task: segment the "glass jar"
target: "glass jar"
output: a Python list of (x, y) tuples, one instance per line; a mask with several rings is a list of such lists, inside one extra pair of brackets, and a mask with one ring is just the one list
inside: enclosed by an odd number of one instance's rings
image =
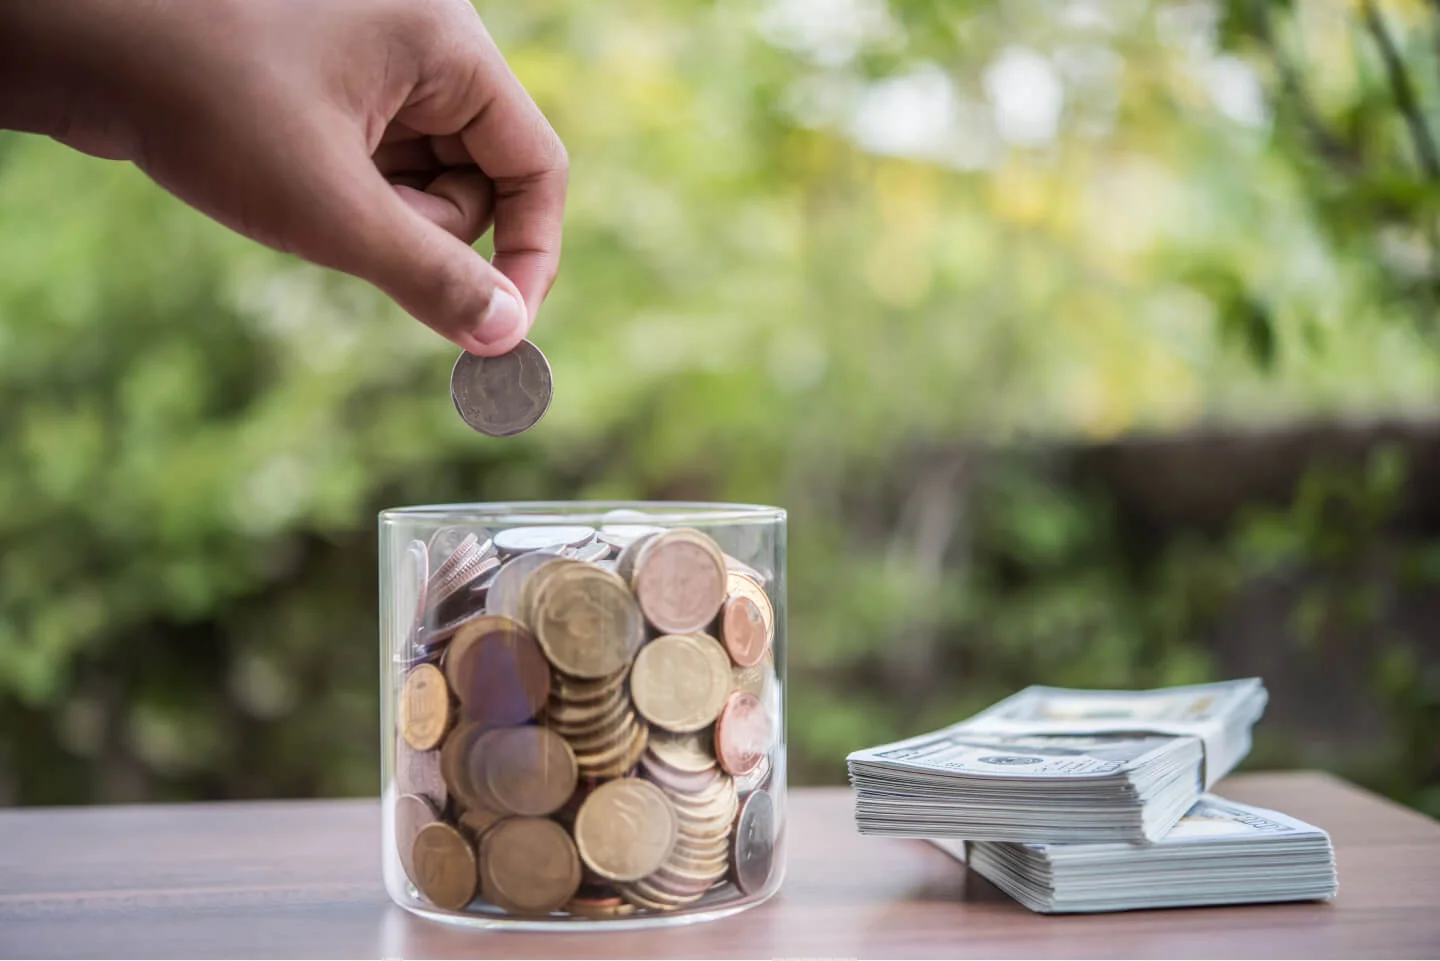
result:
[(379, 517), (383, 868), (387, 890), (396, 904), (426, 917), (472, 925), (541, 928), (642, 926), (721, 917), (767, 900), (782, 882), (785, 815), (784, 669), (785, 659), (785, 512), (765, 506), (682, 503), (512, 503), (416, 507), (384, 511)]

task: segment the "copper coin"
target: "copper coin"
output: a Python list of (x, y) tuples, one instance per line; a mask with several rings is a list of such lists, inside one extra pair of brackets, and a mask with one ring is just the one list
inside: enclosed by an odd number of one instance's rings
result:
[(499, 812), (483, 807), (463, 809), (458, 820), (458, 826), (468, 833), (472, 840), (478, 842), (491, 827), (508, 817), (505, 813)]
[(457, 829), (443, 822), (437, 821), (423, 826), (416, 836), (412, 855), (416, 887), (425, 898), (438, 907), (450, 910), (461, 910), (473, 900), (478, 884), (477, 864), (475, 850)]
[(440, 767), (442, 775), (451, 795), (465, 808), (496, 808), (495, 804), (482, 789), (482, 785), (477, 782), (476, 773), (472, 761), (475, 745), (488, 731), (483, 725), (471, 722), (458, 725), (446, 739), (440, 751)]
[(734, 835), (732, 852), (733, 878), (738, 888), (745, 894), (754, 894), (763, 890), (771, 878), (776, 840), (776, 813), (773, 799), (767, 791), (756, 791), (749, 796), (741, 809)]
[(482, 893), (485, 899), (511, 913), (526, 915), (544, 915), (555, 911), (571, 900), (581, 884), (581, 868), (575, 845), (563, 827), (553, 821), (543, 818), (517, 817), (502, 821), (489, 831), (483, 840), (481, 861)]
[(714, 620), (726, 596), (726, 573), (721, 553), (710, 538), (696, 531), (677, 529), (656, 536), (645, 543), (635, 560), (632, 582), (635, 595), (645, 616), (656, 629), (666, 634), (683, 634), (704, 629)]
[(722, 608), (720, 619), (721, 638), (734, 663), (742, 667), (751, 666), (759, 662), (770, 646), (770, 633), (760, 609), (751, 598), (741, 595), (731, 594)]
[(634, 598), (619, 577), (589, 565), (578, 563), (553, 573), (536, 596), (530, 614), (536, 636), (546, 655), (558, 670), (573, 677), (595, 679), (612, 677), (629, 663), (644, 641), (644, 621)]
[(449, 791), (441, 769), (441, 750), (417, 751), (406, 743), (403, 736), (396, 736), (396, 746), (394, 780), (398, 794), (419, 794), (428, 797), (438, 809), (444, 809), (448, 801)]
[(452, 718), (448, 688), (444, 677), (436, 666), (421, 663), (407, 674), (399, 700), (398, 719), (402, 736), (409, 745), (419, 751), (428, 751), (438, 746), (449, 728)]
[(480, 755), (488, 794), (497, 802), (496, 809), (523, 816), (547, 815), (561, 808), (574, 792), (577, 781), (576, 755), (562, 737), (544, 728), (528, 726), (493, 730), (476, 743), (474, 751)]
[(413, 858), (416, 838), (424, 826), (439, 820), (439, 811), (429, 799), (420, 795), (406, 794), (397, 798), (394, 805), (393, 818), (394, 837), (402, 869), (412, 882), (418, 884)]
[(727, 598), (745, 598), (756, 606), (764, 626), (765, 639), (759, 655), (747, 664), (742, 663), (741, 667), (758, 662), (760, 657), (769, 651), (775, 635), (776, 619), (773, 605), (767, 593), (760, 584), (741, 574), (730, 572), (727, 576)]
[(769, 753), (774, 739), (773, 725), (767, 711), (756, 696), (747, 692), (737, 691), (730, 695), (716, 723), (715, 734), (715, 751), (720, 766), (729, 774), (742, 775), (754, 770)]
[(576, 817), (575, 836), (580, 855), (586, 865), (603, 877), (616, 881), (632, 881), (645, 877), (662, 864), (674, 846), (678, 831), (678, 822), (672, 807), (660, 789), (647, 782), (632, 778), (622, 778), (603, 785), (586, 799)]
[(533, 718), (544, 705), (549, 694), (550, 666), (530, 633), (513, 620), (486, 615), (470, 623), (458, 634), (446, 656), (446, 673), (461, 703), (461, 715), (464, 720), (478, 722), (488, 727), (506, 727), (521, 724)]
[(716, 720), (730, 691), (732, 680), (730, 659), (718, 642), (706, 636), (666, 635), (653, 640), (642, 648), (631, 671), (631, 691), (636, 708), (650, 722), (669, 731), (682, 733), (700, 730)]

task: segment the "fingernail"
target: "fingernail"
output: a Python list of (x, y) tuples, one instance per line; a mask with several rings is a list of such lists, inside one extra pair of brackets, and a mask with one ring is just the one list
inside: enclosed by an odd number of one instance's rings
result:
[(518, 299), (503, 288), (497, 288), (479, 325), (474, 332), (474, 338), (484, 345), (494, 344), (511, 336), (518, 330), (522, 329), (526, 319), (525, 308)]

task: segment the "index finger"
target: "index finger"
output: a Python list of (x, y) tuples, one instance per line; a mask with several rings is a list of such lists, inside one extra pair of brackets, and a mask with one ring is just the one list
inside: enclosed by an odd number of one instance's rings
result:
[(569, 166), (565, 148), (547, 120), (485, 32), (483, 41), (490, 49), (475, 65), (471, 93), (474, 115), (459, 132), (463, 143), (473, 160), (494, 183), (494, 266), (514, 282), (524, 299), (532, 323), (558, 272)]

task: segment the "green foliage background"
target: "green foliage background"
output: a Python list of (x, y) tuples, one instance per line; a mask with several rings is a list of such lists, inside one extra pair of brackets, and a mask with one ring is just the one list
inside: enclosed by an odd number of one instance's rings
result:
[(449, 347), (364, 285), (253, 246), (192, 213), (129, 168), (88, 159), (38, 139), (0, 134), (0, 801), (27, 803), (374, 792), (378, 781), (374, 512), (389, 505), (504, 498), (700, 498), (774, 502), (791, 509), (791, 732), (795, 781), (839, 781), (845, 751), (955, 719), (1027, 682), (1119, 687), (1187, 682), (1222, 675), (1223, 612), (1254, 583), (1281, 576), (1303, 586), (1273, 643), (1297, 648), (1328, 633), (1365, 638), (1360, 685), (1387, 716), (1361, 762), (1301, 730), (1261, 741), (1255, 763), (1329, 765), (1440, 813), (1440, 668), (1422, 639), (1383, 627), (1401, 590), (1433, 591), (1436, 546), (1386, 526), (1405, 485), (1405, 459), (1390, 452), (1312, 473), (1288, 502), (1239, 511), (1222, 530), (1172, 529), (1136, 538), (1111, 491), (1069, 468), (1086, 446), (1198, 429), (1249, 430), (1305, 418), (1408, 416), (1430, 411), (1440, 385), (1435, 336), (1437, 180), (1425, 140), (1440, 103), (1435, 11), (1424, 3), (835, 0), (639, 0), (621, 7), (569, 0), (480, 5), (491, 30), (570, 148), (573, 166), (563, 274), (533, 334), (555, 366), (556, 402), (539, 430), (501, 443), (470, 434), (448, 406)]

